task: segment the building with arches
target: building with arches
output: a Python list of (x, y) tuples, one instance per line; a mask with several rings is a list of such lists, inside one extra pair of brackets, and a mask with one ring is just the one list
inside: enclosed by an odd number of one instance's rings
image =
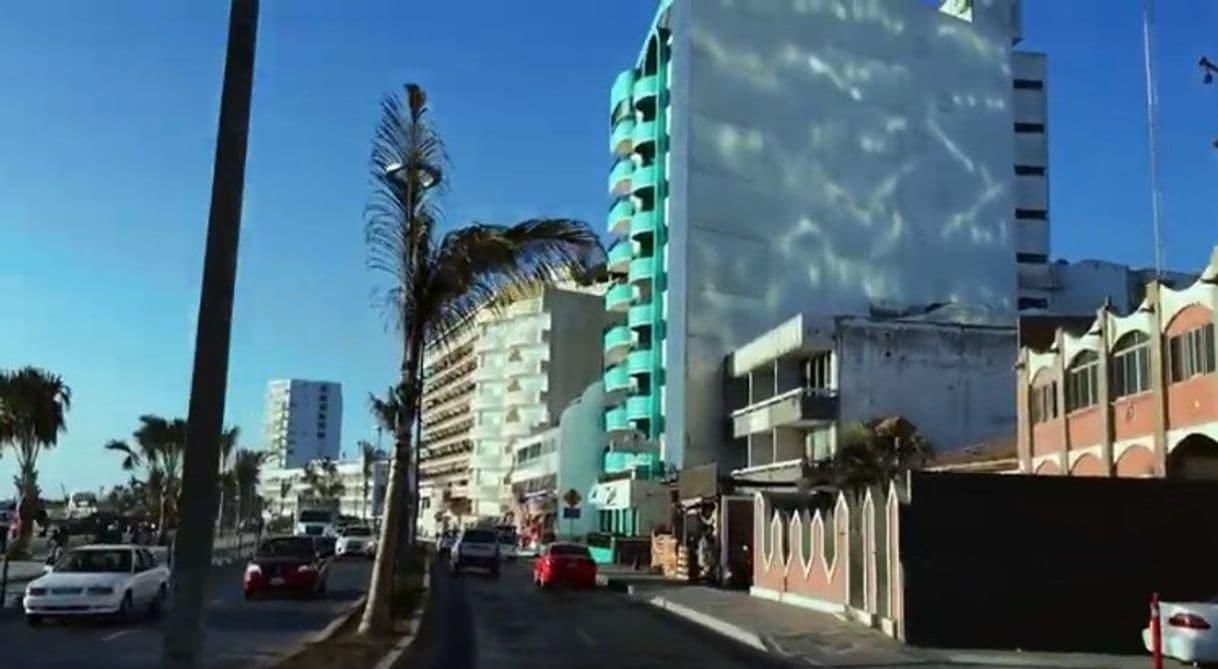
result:
[(1090, 326), (1075, 333), (1058, 328), (1052, 344), (1044, 350), (1022, 348), (1017, 362), (1018, 452), (1021, 472), (1050, 475), (1218, 479), (1218, 338), (1218, 251), (1217, 247), (1194, 283), (1176, 289), (1158, 281), (1148, 282), (1143, 301), (1128, 314), (1117, 314), (1108, 304), (1100, 308)]

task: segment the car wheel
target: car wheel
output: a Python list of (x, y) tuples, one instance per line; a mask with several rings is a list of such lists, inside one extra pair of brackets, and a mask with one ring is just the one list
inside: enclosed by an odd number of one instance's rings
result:
[(127, 591), (124, 595), (120, 603), (119, 609), (116, 613), (116, 618), (123, 620), (127, 619), (130, 616), (132, 607), (132, 595), (130, 591)]
[(37, 627), (41, 625), (43, 621), (41, 616), (36, 614), (30, 614), (26, 615), (26, 619), (27, 625), (33, 627)]
[(150, 601), (148, 614), (150, 618), (155, 619), (159, 618), (163, 610), (167, 595), (166, 586), (162, 584), (159, 588), (154, 598)]

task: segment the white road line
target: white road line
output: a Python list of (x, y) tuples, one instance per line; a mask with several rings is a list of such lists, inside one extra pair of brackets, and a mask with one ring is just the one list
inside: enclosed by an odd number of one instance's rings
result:
[(576, 628), (575, 633), (585, 644), (591, 647), (596, 646), (596, 642), (588, 633), (581, 629)]
[(100, 641), (107, 642), (112, 641), (130, 633), (133, 630), (127, 629), (117, 631), (102, 637)]

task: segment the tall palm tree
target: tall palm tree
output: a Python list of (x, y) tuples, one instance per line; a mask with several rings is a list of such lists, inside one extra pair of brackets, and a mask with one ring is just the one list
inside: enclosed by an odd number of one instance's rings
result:
[(407, 500), (407, 472), (412, 450), (412, 430), (422, 392), (422, 358), (425, 344), (443, 344), (456, 327), (498, 296), (517, 287), (550, 282), (568, 271), (583, 275), (603, 261), (604, 252), (595, 233), (586, 224), (569, 219), (533, 219), (510, 226), (477, 224), (440, 234), (438, 201), (445, 189), (446, 151), (432, 120), (423, 88), (407, 83), (402, 94), (384, 98), (369, 160), (373, 191), (365, 213), (365, 237), (369, 252), (369, 266), (389, 276), (384, 305), (401, 337), (402, 355), (399, 384), (401, 404), (376, 559), (360, 629), (361, 634), (385, 633), (390, 628), (390, 602), (402, 513), (415, 513), (417, 500)]
[(264, 451), (254, 451), (240, 448), (236, 453), (232, 468), (232, 472), (236, 481), (236, 488), (238, 501), (237, 508), (237, 515), (239, 522), (249, 519), (252, 515), (252, 503), (256, 497), (256, 492), (262, 466), (268, 454)]
[(230, 459), (240, 435), (240, 427), (232, 426), (222, 431), (220, 439), (220, 453), (219, 472), (221, 477), (220, 494), (220, 501), (216, 520), (218, 528), (223, 528), (223, 519), (226, 502), (226, 492), (231, 487), (235, 486), (235, 479), (230, 475)]
[(104, 445), (105, 449), (123, 454), (122, 468), (127, 471), (143, 471), (150, 488), (155, 489), (158, 527), (158, 542), (165, 540), (170, 527), (174, 526), (177, 508), (183, 457), (186, 449), (186, 422), (179, 418), (171, 419), (149, 414), (139, 416), (140, 426), (133, 432), (134, 446), (125, 441), (113, 440)]
[(40, 507), (40, 489), (38, 485), (37, 461), (42, 451), (56, 446), (60, 434), (66, 431), (66, 416), (71, 404), (71, 391), (61, 377), (48, 371), (33, 367), (26, 367), (15, 371), (0, 371), (0, 450), (6, 445), (12, 448), (16, 458), (17, 474), (14, 479), (20, 499), (18, 514), (20, 521), (20, 533), (12, 551), (19, 554), (25, 553), (28, 548), (35, 518)]
[(345, 492), (345, 486), (339, 473), (337, 464), (333, 459), (323, 458), (308, 463), (303, 472), (304, 479), (309, 486), (311, 496), (316, 500), (328, 502), (339, 500)]
[(362, 514), (364, 522), (368, 520), (369, 493), (370, 483), (376, 463), (385, 458), (385, 453), (370, 442), (361, 440), (356, 443), (359, 449), (362, 467), (361, 471), (362, 479)]

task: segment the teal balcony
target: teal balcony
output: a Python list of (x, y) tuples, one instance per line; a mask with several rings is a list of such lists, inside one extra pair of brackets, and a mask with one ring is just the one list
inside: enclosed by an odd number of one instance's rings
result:
[(626, 368), (629, 374), (633, 375), (642, 374), (649, 374), (659, 367), (659, 356), (658, 351), (651, 349), (639, 349), (630, 352), (627, 358)]
[(603, 376), (603, 380), (606, 394), (609, 394), (628, 391), (632, 385), (632, 381), (625, 367), (620, 365), (616, 365), (606, 370)]
[(632, 239), (638, 239), (652, 235), (656, 232), (658, 217), (655, 210), (635, 213), (630, 220), (629, 228), (629, 232)]
[(608, 259), (607, 268), (610, 272), (619, 273), (624, 273), (628, 270), (633, 254), (633, 245), (628, 241), (622, 241), (611, 247), (608, 253)]
[(608, 228), (611, 233), (618, 236), (624, 236), (628, 230), (633, 232), (633, 206), (629, 200), (624, 199), (615, 202), (610, 211), (608, 219)]
[(635, 167), (630, 171), (626, 172), (625, 183), (626, 188), (632, 190), (637, 193), (646, 190), (654, 189), (656, 185), (658, 177), (658, 172), (656, 164)]
[(653, 102), (660, 92), (660, 83), (658, 75), (649, 75), (640, 78), (633, 82), (633, 96), (636, 107), (642, 103)]
[(633, 127), (632, 138), (632, 151), (637, 147), (642, 147), (657, 142), (659, 135), (659, 128), (656, 122), (652, 121), (637, 123), (638, 124), (630, 123)]
[(652, 280), (655, 276), (657, 263), (654, 257), (633, 258), (629, 265), (629, 279), (630, 283), (638, 283)]
[(627, 416), (627, 410), (623, 407), (611, 408), (605, 412), (605, 421), (606, 431), (611, 434), (629, 433), (632, 429)]
[(628, 284), (617, 284), (608, 289), (605, 296), (606, 310), (618, 312), (625, 312), (629, 309), (633, 296), (633, 288)]
[(627, 325), (632, 329), (637, 329), (653, 326), (653, 305), (648, 303), (629, 307)]
[(621, 72), (616, 78), (611, 89), (611, 105), (610, 110), (612, 114), (621, 104), (630, 100), (632, 96), (632, 90), (635, 80), (635, 71), (632, 69)]
[(631, 330), (625, 326), (619, 325), (607, 330), (603, 339), (603, 347), (606, 364), (611, 365), (621, 361), (629, 350), (633, 342), (633, 336)]
[(624, 118), (615, 124), (611, 133), (610, 144), (610, 152), (615, 155), (623, 157), (627, 156), (633, 151), (633, 137), (636, 129), (636, 125), (632, 118)]
[(626, 415), (629, 420), (651, 420), (653, 417), (652, 404), (653, 404), (651, 395), (639, 395), (628, 398), (626, 405)]
[[(609, 189), (612, 194), (620, 197), (628, 194), (631, 190), (632, 178), (632, 174), (634, 170), (634, 164), (628, 159), (623, 159), (618, 161), (613, 167), (609, 179)], [(652, 181), (654, 182), (654, 169), (653, 171)]]

